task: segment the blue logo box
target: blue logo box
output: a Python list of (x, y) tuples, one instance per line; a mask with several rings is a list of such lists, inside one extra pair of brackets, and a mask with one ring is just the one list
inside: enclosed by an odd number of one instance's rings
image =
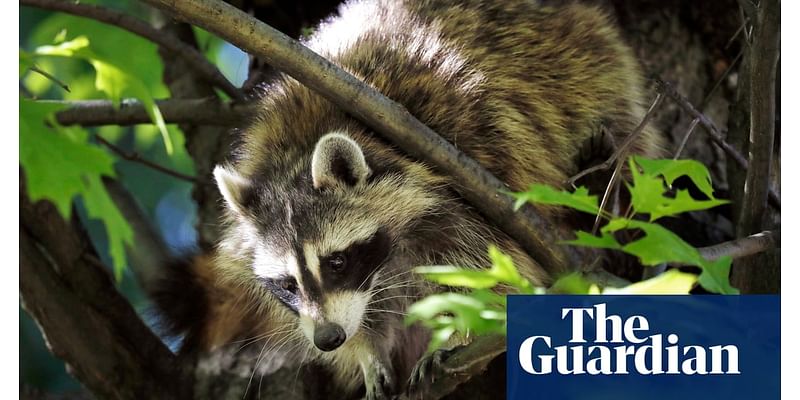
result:
[(549, 295), (531, 296), (516, 295), (508, 297), (507, 366), (507, 399), (681, 399), (778, 399), (780, 392), (780, 297), (775, 295), (711, 296), (577, 296)]

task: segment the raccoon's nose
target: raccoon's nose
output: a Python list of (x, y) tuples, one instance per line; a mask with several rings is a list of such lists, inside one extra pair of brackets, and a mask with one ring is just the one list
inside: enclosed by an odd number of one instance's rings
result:
[(314, 343), (317, 348), (323, 351), (332, 351), (339, 347), (346, 339), (346, 335), (342, 327), (334, 323), (324, 323), (324, 324), (317, 326), (314, 333)]

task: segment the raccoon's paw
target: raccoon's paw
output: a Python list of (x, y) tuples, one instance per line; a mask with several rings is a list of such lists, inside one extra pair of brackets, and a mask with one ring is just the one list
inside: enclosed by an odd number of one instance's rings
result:
[(433, 352), (432, 354), (426, 355), (417, 363), (412, 372), (408, 382), (407, 393), (413, 399), (420, 389), (424, 389), (426, 385), (434, 383), (437, 376), (448, 372), (444, 366), (443, 363), (455, 350), (462, 346), (458, 346), (453, 349), (440, 349)]
[(390, 400), (394, 398), (395, 386), (392, 372), (388, 369), (376, 362), (373, 369), (367, 378), (365, 383), (366, 389), (366, 400)]

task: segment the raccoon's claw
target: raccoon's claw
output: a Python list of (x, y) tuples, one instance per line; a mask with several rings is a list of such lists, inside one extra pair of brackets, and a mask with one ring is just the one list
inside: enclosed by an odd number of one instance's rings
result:
[(390, 372), (386, 369), (378, 365), (371, 378), (366, 383), (366, 400), (390, 400), (394, 398), (395, 388), (394, 381)]
[(412, 372), (408, 384), (407, 393), (410, 397), (416, 393), (422, 387), (428, 384), (435, 382), (437, 376), (443, 372), (443, 362), (453, 353), (455, 349), (438, 349), (431, 354), (425, 356), (417, 363)]

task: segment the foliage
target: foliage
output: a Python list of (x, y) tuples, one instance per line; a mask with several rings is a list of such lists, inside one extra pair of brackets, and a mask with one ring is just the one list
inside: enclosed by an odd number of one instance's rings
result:
[[(731, 286), (728, 277), (732, 261), (730, 257), (708, 260), (702, 257), (698, 250), (667, 229), (653, 221), (688, 211), (707, 209), (728, 202), (714, 197), (709, 173), (702, 164), (692, 160), (652, 160), (634, 156), (629, 162), (633, 180), (627, 187), (631, 195), (632, 211), (628, 216), (611, 215), (600, 211), (597, 196), (589, 195), (588, 189), (581, 187), (572, 192), (563, 191), (539, 184), (533, 184), (527, 192), (511, 193), (517, 200), (516, 209), (528, 202), (564, 206), (595, 215), (599, 213), (606, 223), (600, 229), (599, 236), (583, 231), (576, 232), (576, 238), (562, 243), (571, 245), (616, 250), (635, 256), (645, 266), (672, 264), (696, 266), (702, 270), (700, 276), (675, 269), (669, 270), (653, 278), (620, 288), (601, 288), (575, 273), (560, 277), (549, 289), (534, 288), (528, 280), (521, 276), (510, 258), (494, 247), (489, 248), (489, 258), (493, 264), (487, 269), (468, 269), (451, 266), (420, 267), (415, 270), (429, 280), (439, 284), (459, 288), (460, 292), (451, 292), (429, 296), (409, 307), (407, 323), (420, 322), (434, 331), (428, 351), (438, 349), (455, 334), (506, 334), (506, 298), (496, 292), (528, 294), (560, 293), (565, 294), (688, 294), (697, 283), (710, 292), (735, 295), (739, 291)], [(672, 197), (670, 188), (673, 182), (681, 176), (687, 176), (708, 199), (702, 200), (693, 199), (686, 190), (678, 190)], [(625, 244), (618, 241), (618, 234), (626, 231), (639, 236)], [(649, 215), (648, 221), (641, 221), (642, 215)]]
[[(170, 93), (163, 80), (164, 71), (157, 45), (123, 29), (86, 18), (29, 7), (20, 7), (19, 73), (20, 101), (20, 177), (33, 200), (50, 199), (63, 216), (79, 219), (103, 263), (113, 269), (118, 281), (118, 289), (138, 311), (150, 305), (127, 267), (126, 249), (131, 252), (132, 230), (106, 191), (103, 179), (114, 178), (132, 195), (149, 221), (176, 254), (196, 245), (196, 206), (191, 199), (191, 184), (135, 163), (122, 160), (113, 152), (99, 145), (95, 138), (99, 136), (127, 152), (135, 153), (142, 158), (188, 175), (194, 175), (194, 164), (185, 147), (183, 132), (175, 125), (166, 125), (166, 135), (155, 123), (132, 126), (109, 125), (98, 127), (58, 126), (52, 117), (61, 107), (51, 100), (67, 101), (115, 98), (111, 96), (160, 99), (169, 97)], [(37, 327), (26, 313), (20, 311), (20, 382), (51, 392), (81, 389), (80, 384), (67, 374), (63, 363), (48, 352)], [(207, 34), (200, 44), (212, 61), (219, 62), (222, 73), (240, 67), (246, 71), (247, 63), (226, 53), (217, 58), (208, 53), (231, 45)], [(88, 0), (83, 2), (98, 4), (144, 20), (152, 20), (155, 14), (140, 2), (125, 0)], [(43, 54), (60, 46), (89, 52), (90, 58), (67, 54)], [(168, 153), (165, 137), (170, 138), (172, 154)], [(74, 44), (84, 44), (83, 50), (76, 49)], [(150, 317), (143, 313), (146, 323)]]
[(132, 245), (133, 233), (129, 225), (110, 198), (102, 183), (101, 176), (114, 177), (113, 159), (105, 152), (87, 142), (88, 136), (87, 131), (79, 128), (58, 126), (53, 115), (62, 106), (33, 101), (20, 98), (20, 163), (24, 166), (28, 193), (32, 201), (47, 199), (53, 202), (61, 214), (66, 218), (70, 218), (72, 199), (77, 195), (82, 196), (89, 215), (104, 222), (109, 238), (111, 255), (114, 263), (115, 273), (119, 277), (125, 264), (125, 245)]
[[(699, 267), (702, 271), (698, 281), (703, 288), (711, 292), (726, 294), (737, 294), (738, 290), (730, 286), (727, 275), (732, 260), (729, 256), (715, 260), (708, 260), (702, 257), (698, 250), (664, 227), (654, 222), (658, 219), (676, 215), (683, 212), (708, 209), (729, 202), (714, 197), (709, 172), (701, 163), (693, 160), (655, 160), (634, 156), (629, 162), (633, 183), (626, 185), (631, 197), (631, 214), (626, 216), (602, 215), (607, 223), (600, 228), (600, 237), (587, 232), (578, 231), (576, 239), (563, 242), (570, 245), (619, 250), (636, 257), (644, 266), (654, 266), (662, 264), (679, 264)], [(567, 206), (582, 211), (598, 209), (596, 197), (587, 196), (585, 188), (578, 188), (574, 193), (560, 191), (558, 196), (552, 196), (553, 189), (539, 185), (534, 185), (526, 192), (512, 194), (518, 199), (539, 199), (545, 194), (550, 201), (544, 203)], [(693, 199), (686, 189), (676, 191), (673, 197), (670, 189), (673, 182), (681, 176), (687, 176), (708, 199), (704, 200)], [(637, 235), (637, 239), (621, 244), (615, 234), (624, 231)], [(650, 216), (647, 222), (640, 219), (644, 215)]]
[[(160, 82), (161, 72), (155, 45), (124, 31), (110, 28), (106, 25), (65, 15), (54, 15), (38, 26), (31, 36), (34, 43), (50, 43), (36, 46), (32, 51), (19, 50), (19, 76), (24, 87), (35, 95), (48, 93), (58, 75), (74, 77), (67, 84), (58, 84), (70, 88), (59, 92), (65, 98), (106, 97), (118, 107), (123, 97), (134, 97), (141, 101), (162, 138), (167, 155), (173, 155), (173, 129), (168, 129), (154, 100), (155, 94), (162, 95), (167, 91)], [(57, 124), (54, 115), (64, 106), (20, 97), (20, 163), (23, 169), (29, 196), (34, 201), (45, 199), (52, 201), (65, 218), (71, 217), (72, 202), (79, 200), (88, 217), (101, 221), (106, 230), (109, 252), (117, 279), (121, 279), (126, 264), (125, 247), (133, 244), (133, 231), (108, 194), (102, 182), (102, 177), (115, 177), (114, 159), (105, 151), (92, 142), (88, 130), (77, 126), (64, 127)], [(83, 33), (67, 41), (69, 31), (73, 28)], [(91, 67), (95, 79), (83, 80), (88, 76), (83, 65)]]

